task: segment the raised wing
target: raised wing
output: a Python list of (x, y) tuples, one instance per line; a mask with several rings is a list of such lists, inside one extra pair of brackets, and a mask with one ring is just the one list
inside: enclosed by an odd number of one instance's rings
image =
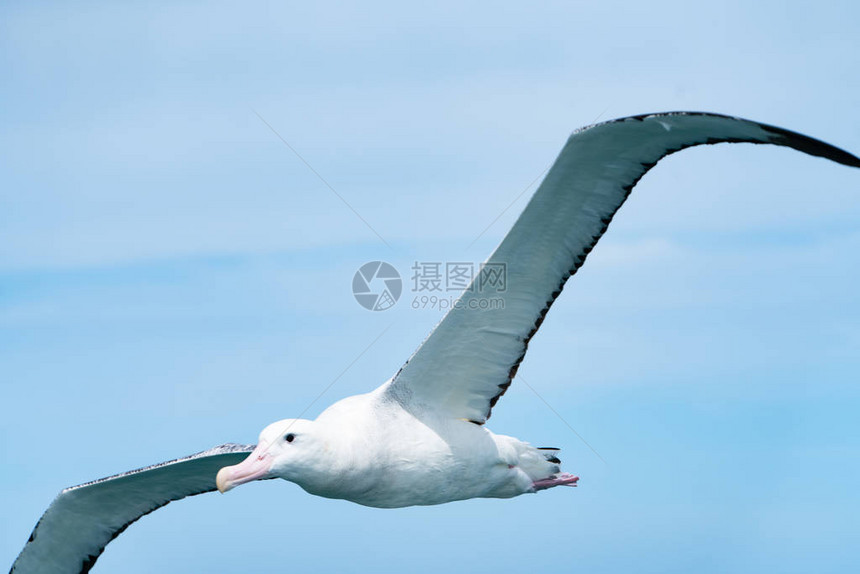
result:
[(253, 445), (225, 444), (193, 455), (90, 482), (65, 489), (58, 495), (38, 522), (25, 546), (12, 566), (9, 574), (77, 574), (89, 572), (107, 544), (139, 518), (171, 502), (182, 498), (216, 490), (215, 477), (221, 467), (239, 463), (254, 449)]
[[(738, 118), (706, 113), (675, 112), (623, 118), (583, 128), (571, 137), (518, 220), (462, 296), (386, 388), (388, 393), (408, 408), (419, 411), (428, 409), (481, 424), (489, 418), (493, 406), (510, 385), (530, 341), (568, 278), (578, 270), (640, 178), (661, 159), (677, 151), (703, 144), (746, 142), (784, 146), (850, 166), (860, 167), (860, 158), (818, 140), (780, 128)], [(504, 302), (503, 308), (495, 308), (492, 299)]]

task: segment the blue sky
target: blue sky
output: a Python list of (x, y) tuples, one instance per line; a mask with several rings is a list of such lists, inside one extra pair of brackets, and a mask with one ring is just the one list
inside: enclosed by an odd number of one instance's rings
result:
[[(855, 3), (721, 2), (695, 8), (683, 2), (502, 4), (442, 2), (418, 9), (395, 3), (156, 3), (4, 3), (0, 11), (0, 423), (2, 511), (0, 562), (10, 565), (41, 513), (60, 488), (232, 441), (251, 442), (270, 421), (300, 414), (382, 331), (386, 332), (309, 410), (311, 416), (338, 398), (373, 389), (395, 371), (440, 318), (437, 312), (409, 308), (409, 290), (394, 309), (368, 313), (350, 295), (352, 274), (365, 261), (384, 259), (406, 274), (413, 261), (481, 261), (499, 241), (529, 197), (523, 190), (548, 167), (571, 130), (597, 120), (644, 112), (689, 109), (733, 114), (787, 127), (860, 153), (860, 15)], [(581, 486), (506, 501), (480, 500), (387, 512), (312, 497), (289, 483), (270, 481), (176, 503), (141, 520), (110, 545), (93, 572), (459, 571), (668, 572), (841, 572), (860, 562), (860, 456), (860, 304), (855, 293), (860, 275), (860, 173), (785, 149), (723, 145), (676, 154), (645, 177), (537, 334), (520, 374), (564, 419), (560, 420), (525, 384), (515, 384), (493, 412), (491, 430), (563, 448), (564, 469), (582, 475)], [(257, 118), (260, 113), (391, 246), (386, 246)], [(603, 463), (567, 426), (575, 428), (607, 461)]]

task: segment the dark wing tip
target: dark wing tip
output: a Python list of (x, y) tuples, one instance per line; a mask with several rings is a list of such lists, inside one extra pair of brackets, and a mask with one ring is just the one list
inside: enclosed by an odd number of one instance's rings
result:
[(844, 165), (860, 168), (860, 158), (844, 150), (817, 139), (779, 127), (766, 124), (758, 123), (761, 128), (772, 134), (772, 141), (777, 144), (789, 147), (811, 155), (825, 158)]

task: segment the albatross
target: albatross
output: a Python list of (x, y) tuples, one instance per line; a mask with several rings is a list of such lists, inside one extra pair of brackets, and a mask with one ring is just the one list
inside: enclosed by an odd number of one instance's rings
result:
[(324, 410), (315, 420), (285, 419), (264, 427), (256, 445), (225, 444), (190, 456), (64, 489), (41, 517), (10, 571), (16, 574), (88, 572), (108, 543), (139, 518), (177, 499), (217, 490), (224, 492), (250, 481), (277, 478), (294, 482), (311, 494), (382, 508), (438, 504), (477, 497), (508, 498), (560, 486), (577, 486), (578, 477), (561, 471), (557, 449), (537, 448), (516, 438), (494, 434), (484, 426), (498, 400), (511, 385), (530, 342), (568, 279), (580, 268), (640, 178), (666, 156), (697, 145), (742, 142), (783, 146), (858, 168), (858, 157), (821, 141), (771, 125), (718, 114), (693, 112), (671, 112), (627, 117), (588, 126), (574, 132), (521, 215), (486, 263), (506, 266), (506, 286), (502, 306), (480, 306), (481, 290), (473, 283), (397, 373), (372, 392), (343, 399)]

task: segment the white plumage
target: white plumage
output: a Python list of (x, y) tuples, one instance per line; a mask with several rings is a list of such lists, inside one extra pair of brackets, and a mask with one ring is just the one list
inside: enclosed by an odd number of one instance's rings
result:
[(316, 420), (288, 419), (271, 424), (260, 435), (257, 449), (242, 464), (222, 469), (218, 475), (218, 486), (223, 492), (251, 480), (276, 476), (295, 482), (309, 493), (325, 497), (346, 499), (367, 506), (390, 508), (417, 505), (430, 505), (477, 497), (507, 498), (534, 491), (538, 482), (546, 488), (554, 483), (576, 485), (576, 477), (560, 474), (553, 450), (540, 450), (514, 438), (492, 433), (484, 427), (431, 410), (413, 413), (391, 396), (391, 382), (387, 383), (371, 393), (346, 398), (330, 406)]

